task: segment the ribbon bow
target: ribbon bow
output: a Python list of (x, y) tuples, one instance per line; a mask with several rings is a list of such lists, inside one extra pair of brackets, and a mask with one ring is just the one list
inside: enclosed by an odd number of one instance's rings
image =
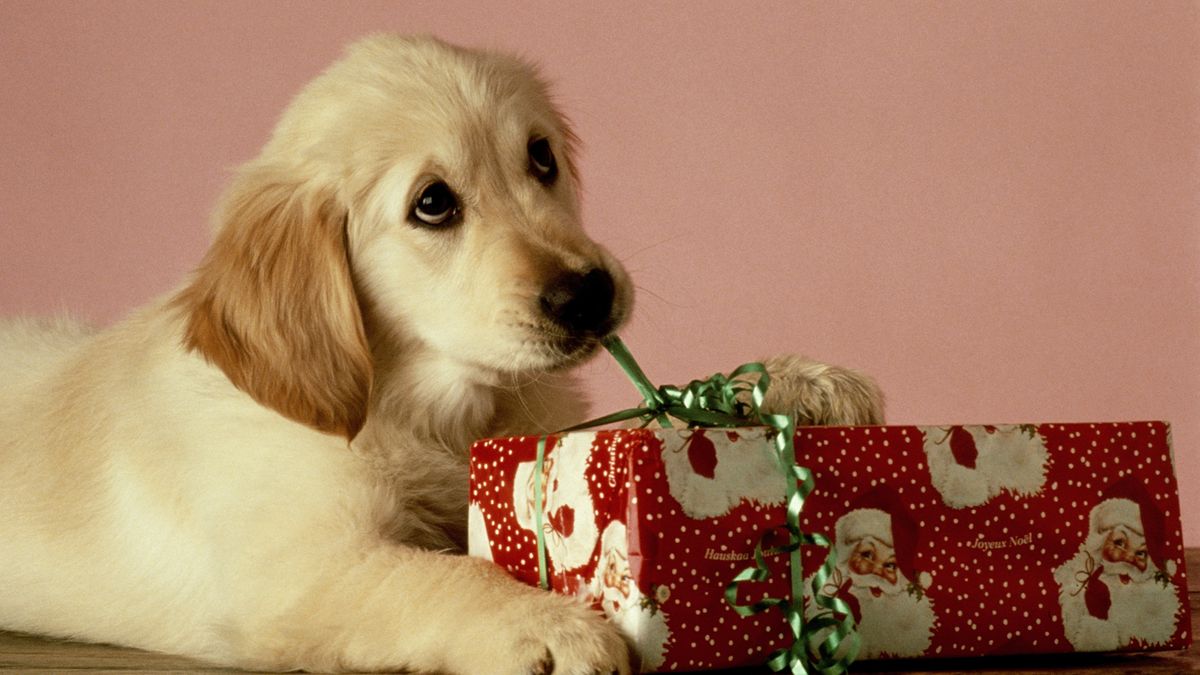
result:
[[(859, 643), (851, 607), (843, 598), (825, 596), (817, 592), (835, 570), (835, 556), (832, 549), (812, 580), (813, 599), (821, 608), (807, 623), (804, 616), (804, 600), (800, 549), (802, 545), (830, 546), (826, 536), (801, 532), (799, 518), (804, 500), (816, 485), (811, 471), (796, 464), (794, 447), (795, 421), (791, 415), (767, 413), (761, 409), (771, 380), (763, 363), (745, 363), (726, 375), (718, 373), (704, 380), (694, 380), (682, 388), (670, 385), (655, 388), (619, 338), (611, 335), (602, 342), (644, 398), (644, 405), (604, 416), (565, 430), (572, 431), (640, 418), (644, 427), (656, 420), (663, 428), (670, 428), (670, 417), (686, 422), (689, 427), (742, 427), (762, 424), (772, 428), (777, 465), (786, 477), (787, 522), (763, 533), (755, 548), (755, 565), (741, 570), (727, 586), (724, 594), (727, 602), (740, 616), (749, 616), (777, 606), (786, 616), (793, 638), (791, 646), (771, 653), (767, 665), (774, 671), (786, 670), (794, 675), (813, 673), (832, 675), (845, 672), (858, 653)], [(764, 581), (771, 577), (763, 548), (790, 556), (791, 598), (764, 598), (749, 605), (738, 604), (738, 588), (743, 583)], [(537, 509), (539, 575), (543, 587), (548, 587), (544, 547), (541, 534), (541, 508)], [(787, 532), (788, 545), (768, 547), (767, 542), (780, 528)], [(545, 451), (546, 438), (539, 440), (537, 473)], [(535, 499), (541, 504), (540, 481), (535, 480)]]
[(1108, 620), (1112, 602), (1111, 593), (1107, 585), (1100, 578), (1104, 571), (1103, 564), (1097, 564), (1091, 554), (1087, 552), (1087, 558), (1084, 569), (1076, 572), (1075, 579), (1081, 585), (1070, 595), (1075, 596), (1082, 592), (1089, 615), (1102, 620)]
[[(769, 377), (764, 366), (756, 362), (744, 364), (727, 375), (718, 373), (704, 380), (694, 380), (682, 389), (671, 384), (655, 388), (618, 336), (609, 336), (602, 343), (621, 367), (643, 397), (645, 406), (632, 408), (594, 419), (566, 430), (572, 431), (641, 418), (644, 427), (657, 420), (663, 428), (670, 428), (669, 416), (688, 423), (692, 427), (742, 427), (761, 424), (777, 425), (751, 415), (757, 412), (769, 385)], [(745, 376), (757, 373), (761, 376), (752, 384)], [(749, 403), (738, 397), (747, 393), (751, 394)], [(788, 416), (775, 416), (786, 420)], [(794, 422), (790, 428), (794, 433)]]

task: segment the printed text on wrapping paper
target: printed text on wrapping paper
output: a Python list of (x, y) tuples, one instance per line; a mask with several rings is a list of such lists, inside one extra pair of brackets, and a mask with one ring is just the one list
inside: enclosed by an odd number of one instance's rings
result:
[(964, 546), (968, 548), (984, 550), (1002, 549), (1011, 547), (1028, 546), (1033, 545), (1033, 537), (1032, 533), (1028, 533), (1022, 536), (1012, 536), (1004, 540), (986, 540), (981, 537), (977, 539), (965, 542)]

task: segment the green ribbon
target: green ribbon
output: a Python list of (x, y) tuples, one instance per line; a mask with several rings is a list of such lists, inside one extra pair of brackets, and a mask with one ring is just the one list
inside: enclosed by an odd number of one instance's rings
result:
[(543, 527), (543, 510), (544, 506), (543, 495), (543, 482), (542, 478), (545, 454), (548, 437), (543, 435), (538, 441), (536, 462), (534, 469), (534, 483), (535, 523), (537, 543), (537, 550), (539, 577), (539, 584), (542, 589), (550, 590), (546, 560), (546, 551)]
[[(618, 336), (610, 336), (602, 342), (644, 398), (644, 405), (604, 416), (564, 430), (568, 432), (640, 418), (643, 428), (656, 421), (664, 428), (670, 428), (670, 417), (686, 422), (689, 427), (714, 427), (727, 428), (765, 425), (772, 428), (776, 462), (786, 478), (786, 523), (765, 531), (756, 545), (754, 555), (755, 564), (740, 571), (726, 587), (724, 594), (728, 604), (741, 616), (757, 614), (774, 607), (783, 611), (794, 638), (790, 646), (771, 653), (766, 664), (775, 672), (786, 670), (794, 675), (813, 673), (835, 675), (846, 672), (858, 653), (860, 644), (849, 605), (844, 600), (818, 593), (835, 569), (836, 556), (832, 548), (812, 580), (812, 597), (820, 609), (807, 622), (804, 616), (801, 545), (831, 546), (824, 535), (801, 532), (799, 520), (804, 501), (816, 485), (811, 471), (796, 464), (794, 444), (795, 420), (791, 415), (767, 413), (761, 409), (771, 380), (763, 363), (745, 363), (726, 375), (718, 373), (704, 380), (694, 380), (683, 388), (670, 385), (655, 388)], [(773, 553), (788, 553), (790, 561), (791, 598), (767, 597), (745, 606), (736, 601), (741, 583), (767, 581), (771, 576), (764, 549), (773, 534), (782, 528), (788, 533), (788, 545), (768, 549)], [(541, 474), (547, 438), (543, 436), (538, 442), (535, 474), (536, 532), (540, 586), (549, 589), (542, 518), (542, 497)], [(747, 377), (758, 374), (754, 381)]]

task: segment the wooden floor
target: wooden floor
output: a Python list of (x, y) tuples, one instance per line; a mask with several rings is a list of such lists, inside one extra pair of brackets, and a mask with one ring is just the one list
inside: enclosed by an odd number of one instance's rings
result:
[[(243, 671), (217, 669), (186, 659), (125, 648), (54, 641), (0, 631), (0, 671), (28, 673), (223, 673), (227, 675)], [(1054, 673), (1060, 675), (1080, 673), (1179, 673), (1200, 672), (1200, 652), (1194, 649), (1189, 651), (1120, 655), (1085, 655), (995, 658), (966, 660), (882, 661), (855, 664), (854, 672), (887, 673), (951, 673), (969, 671), (973, 673)], [(1193, 630), (1200, 626), (1200, 549), (1188, 549), (1187, 566)], [(770, 671), (763, 670), (737, 671), (738, 675), (756, 675)]]

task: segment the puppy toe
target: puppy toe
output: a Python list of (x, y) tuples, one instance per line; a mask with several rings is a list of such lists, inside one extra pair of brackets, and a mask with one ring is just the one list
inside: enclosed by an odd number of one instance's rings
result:
[(472, 662), (455, 669), (461, 672), (481, 672), (480, 667), (487, 667), (486, 672), (509, 673), (516, 675), (627, 675), (632, 672), (629, 649), (615, 626), (598, 611), (574, 598), (540, 591), (525, 595), (525, 601), (515, 605), (506, 622), (498, 626), (494, 634), (494, 649), (472, 654)]
[(611, 673), (626, 675), (631, 672), (630, 659), (628, 647), (614, 625), (593, 609), (572, 600), (567, 603), (556, 603), (560, 610), (554, 627), (547, 636), (548, 647), (553, 654), (554, 675), (604, 675)]

